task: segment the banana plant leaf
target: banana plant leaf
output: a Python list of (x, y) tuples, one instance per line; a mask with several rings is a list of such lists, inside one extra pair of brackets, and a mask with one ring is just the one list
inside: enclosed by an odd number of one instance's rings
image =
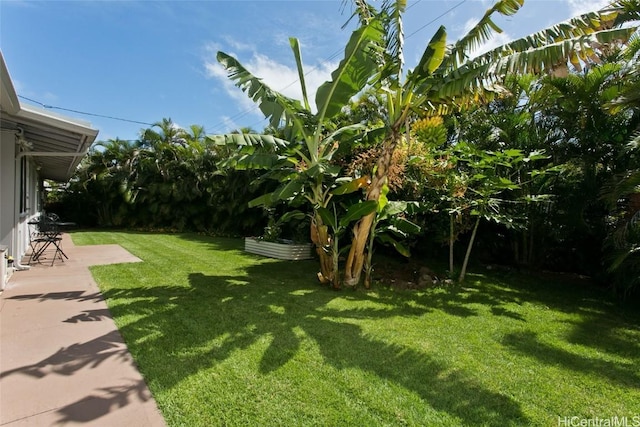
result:
[(366, 187), (370, 184), (370, 178), (367, 176), (355, 179), (354, 179), (341, 185), (335, 189), (331, 191), (331, 194), (336, 195), (340, 195), (349, 194)]
[(321, 219), (324, 224), (330, 226), (333, 230), (337, 230), (338, 226), (337, 220), (335, 215), (332, 211), (327, 208), (323, 207), (317, 208), (317, 212)]
[(404, 245), (389, 235), (385, 233), (386, 234), (381, 234), (377, 236), (378, 240), (383, 243), (386, 243), (391, 245), (395, 248), (397, 252), (404, 256), (408, 258), (411, 256), (410, 250)]
[(302, 179), (295, 179), (290, 181), (284, 185), (280, 187), (272, 193), (272, 197), (273, 201), (280, 200), (287, 200), (293, 197), (302, 191), (305, 183)]
[(384, 32), (381, 22), (377, 19), (372, 19), (369, 24), (361, 27), (353, 32), (345, 48), (345, 54), (338, 67), (331, 75), (332, 80), (324, 83), (319, 87), (316, 93), (316, 104), (318, 112), (319, 122), (332, 118), (342, 111), (342, 107), (348, 104), (349, 100), (363, 89), (377, 69), (371, 50), (376, 45), (381, 45), (384, 39)]
[(243, 90), (258, 106), (273, 128), (279, 128), (284, 117), (285, 122), (293, 126), (298, 133), (304, 137), (306, 128), (303, 118), (307, 112), (299, 101), (287, 97), (273, 90), (260, 79), (252, 74), (238, 61), (233, 57), (223, 52), (218, 52), (217, 55), (218, 62), (228, 71), (228, 77), (235, 82), (235, 85)]
[(443, 61), (446, 53), (446, 41), (447, 35), (445, 27), (441, 26), (434, 35), (427, 46), (419, 63), (416, 68), (416, 72), (426, 75), (432, 74), (440, 65)]
[(359, 219), (376, 211), (378, 205), (377, 201), (373, 200), (367, 200), (369, 201), (359, 202), (349, 207), (345, 215), (341, 218), (339, 222), (340, 226), (345, 227), (349, 225), (353, 221), (359, 220)]
[(292, 142), (272, 136), (274, 135), (256, 134), (249, 134), (239, 133), (237, 134), (229, 134), (207, 135), (206, 139), (215, 145), (236, 147), (247, 146), (253, 146), (270, 147), (276, 150), (286, 148), (290, 146)]

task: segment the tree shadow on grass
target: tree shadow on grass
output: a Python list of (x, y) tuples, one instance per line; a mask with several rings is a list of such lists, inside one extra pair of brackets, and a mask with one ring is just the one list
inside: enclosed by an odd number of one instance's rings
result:
[[(533, 279), (522, 275), (493, 276), (492, 279), (502, 288), (509, 287), (517, 292), (516, 297), (511, 304), (534, 304), (545, 310), (550, 310), (568, 315), (570, 319), (560, 320), (563, 324), (571, 326), (565, 337), (566, 343), (593, 349), (595, 354), (600, 353), (619, 358), (627, 359), (632, 367), (640, 365), (640, 310), (632, 304), (622, 304), (614, 299), (605, 289), (597, 287), (587, 282), (564, 282), (558, 279), (548, 280)], [(519, 333), (506, 337), (504, 344), (522, 354), (529, 355), (549, 364), (558, 363), (569, 369), (588, 372), (603, 368), (604, 375), (621, 384), (627, 384), (626, 377), (640, 379), (640, 373), (616, 364), (603, 361), (599, 362), (564, 350), (543, 344), (544, 337), (531, 333)], [(635, 386), (639, 387), (640, 381)]]
[[(458, 418), (465, 424), (507, 425), (527, 423), (518, 402), (486, 388), (470, 372), (456, 371), (427, 352), (377, 339), (366, 333), (357, 323), (358, 319), (386, 319), (395, 316), (419, 316), (435, 310), (463, 319), (490, 314), (502, 318), (506, 324), (522, 326), (528, 320), (519, 313), (518, 306), (533, 304), (541, 309), (579, 315), (568, 340), (615, 354), (631, 356), (633, 334), (617, 333), (614, 338), (600, 336), (616, 330), (620, 324), (617, 320), (603, 328), (601, 322), (610, 315), (613, 307), (597, 292), (580, 287), (529, 279), (521, 275), (470, 275), (467, 285), (417, 292), (384, 290), (378, 294), (362, 291), (337, 293), (310, 283), (306, 278), (312, 277), (317, 265), (314, 261), (291, 263), (268, 261), (245, 262), (244, 256), (237, 275), (210, 275), (194, 272), (188, 275), (188, 286), (163, 283), (152, 286), (139, 286), (105, 291), (105, 297), (113, 302), (112, 311), (115, 315), (138, 319), (124, 325), (121, 330), (134, 354), (144, 354), (141, 367), (149, 378), (159, 378), (160, 387), (167, 389), (193, 374), (228, 359), (235, 352), (252, 346), (268, 337), (270, 341), (259, 362), (258, 371), (265, 376), (281, 368), (301, 351), (300, 330), (315, 342), (326, 363), (338, 370), (358, 370), (369, 372), (416, 394), (432, 407)], [(544, 344), (538, 337), (511, 333), (502, 342), (506, 347), (524, 356), (537, 357), (544, 363), (565, 365), (571, 369), (589, 373), (610, 367), (581, 357)], [(216, 239), (200, 236), (188, 238), (209, 251), (241, 251), (240, 239)], [(628, 383), (622, 378), (628, 370), (614, 367), (608, 377), (625, 387)], [(335, 310), (330, 303), (337, 297), (354, 302), (352, 308)], [(162, 360), (169, 356), (175, 369), (168, 370)], [(541, 343), (548, 354), (538, 352)], [(593, 330), (600, 333), (594, 340)]]
[(640, 366), (640, 324), (634, 324), (628, 319), (609, 314), (590, 317), (580, 322), (573, 322), (573, 332), (566, 338), (569, 343), (587, 346), (606, 353), (613, 353), (622, 357), (635, 359), (636, 366)]
[[(201, 273), (189, 273), (189, 287), (164, 285), (148, 288), (112, 289), (105, 291), (105, 297), (114, 302), (112, 310), (116, 316), (135, 315), (139, 320), (121, 328), (134, 354), (145, 352), (145, 358), (136, 358), (146, 376), (168, 389), (191, 375), (226, 359), (239, 350), (245, 349), (270, 336), (270, 342), (259, 361), (258, 370), (264, 376), (281, 368), (301, 351), (301, 339), (297, 332), (302, 330), (306, 336), (315, 342), (326, 364), (338, 370), (359, 370), (367, 372), (416, 394), (435, 410), (446, 412), (468, 425), (519, 425), (526, 420), (518, 403), (509, 397), (487, 389), (469, 374), (452, 369), (428, 354), (408, 347), (379, 340), (369, 335), (358, 325), (353, 323), (354, 318), (383, 319), (405, 313), (406, 306), (358, 292), (351, 296), (366, 303), (364, 308), (349, 310), (331, 309), (331, 302), (336, 298), (343, 298), (347, 293), (337, 293), (297, 278), (299, 265), (287, 270), (291, 263), (271, 262), (248, 267), (247, 275), (229, 276), (205, 275)], [(171, 370), (161, 363), (146, 362), (155, 352), (173, 361)]]
[(541, 341), (537, 334), (531, 331), (508, 334), (503, 340), (503, 344), (526, 357), (533, 357), (545, 364), (550, 366), (561, 365), (564, 369), (606, 377), (611, 383), (628, 388), (640, 389), (640, 375), (636, 363), (622, 364), (577, 354), (548, 344)]

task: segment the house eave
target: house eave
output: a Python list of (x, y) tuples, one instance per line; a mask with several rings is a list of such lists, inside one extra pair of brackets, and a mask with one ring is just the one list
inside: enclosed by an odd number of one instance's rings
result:
[(19, 101), (3, 58), (0, 51), (0, 78), (2, 91), (0, 109), (0, 127), (4, 130), (10, 130), (15, 131), (18, 143), (22, 144), (20, 156), (29, 156), (29, 152), (37, 152), (32, 157), (39, 169), (40, 178), (64, 182), (69, 180), (78, 165), (98, 135), (98, 130), (91, 127), (89, 122), (71, 118), (57, 114), (45, 109), (29, 105), (22, 105)]

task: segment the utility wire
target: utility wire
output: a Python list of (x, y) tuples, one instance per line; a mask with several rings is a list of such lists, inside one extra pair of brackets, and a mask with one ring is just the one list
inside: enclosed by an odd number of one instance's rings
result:
[(428, 26), (432, 24), (439, 19), (443, 17), (462, 5), (463, 4), (467, 2), (467, 0), (462, 0), (457, 4), (447, 10), (440, 15), (425, 24), (407, 36), (406, 37), (407, 40), (409, 38), (421, 31)]
[(34, 103), (46, 109), (54, 109), (64, 111), (71, 112), (84, 115), (104, 118), (126, 122), (140, 124), (144, 125), (153, 126), (153, 124), (145, 122), (134, 120), (122, 118), (112, 116), (93, 113), (70, 109), (56, 106), (48, 105), (30, 98), (24, 96), (18, 95), (18, 97)]

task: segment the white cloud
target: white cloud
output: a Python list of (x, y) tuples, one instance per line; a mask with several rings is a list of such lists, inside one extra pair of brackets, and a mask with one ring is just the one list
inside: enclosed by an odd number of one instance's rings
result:
[(588, 12), (596, 11), (604, 7), (612, 1), (610, 0), (568, 0), (568, 4), (570, 12), (570, 16), (572, 17)]
[(240, 41), (229, 36), (225, 36), (224, 38), (225, 42), (235, 50), (240, 51), (254, 51), (255, 49), (255, 45), (241, 42)]
[(216, 134), (228, 133), (239, 129), (243, 126), (239, 124), (231, 117), (229, 116), (223, 116), (219, 118), (220, 122), (215, 129), (207, 129), (207, 132)]
[[(297, 69), (293, 66), (286, 65), (276, 61), (263, 54), (253, 52), (249, 58), (240, 60), (243, 66), (255, 76), (262, 79), (264, 83), (274, 90), (294, 99), (302, 100), (302, 94)], [(205, 72), (206, 76), (217, 81), (227, 95), (236, 101), (243, 110), (253, 111), (257, 115), (262, 115), (255, 105), (227, 76), (227, 71), (215, 60), (215, 52), (210, 49), (216, 46), (212, 44), (207, 48), (208, 54), (204, 61)], [(330, 75), (337, 63), (324, 62), (314, 67), (305, 65), (305, 79), (310, 103), (313, 109), (315, 102), (315, 94), (318, 87), (324, 82), (330, 79)], [(238, 58), (234, 53), (229, 54)]]
[(41, 92), (37, 92), (31, 89), (20, 80), (14, 79), (12, 81), (15, 91), (17, 95), (33, 99), (34, 101), (41, 102), (47, 104), (53, 104), (57, 102), (59, 98), (55, 93), (49, 91)]

